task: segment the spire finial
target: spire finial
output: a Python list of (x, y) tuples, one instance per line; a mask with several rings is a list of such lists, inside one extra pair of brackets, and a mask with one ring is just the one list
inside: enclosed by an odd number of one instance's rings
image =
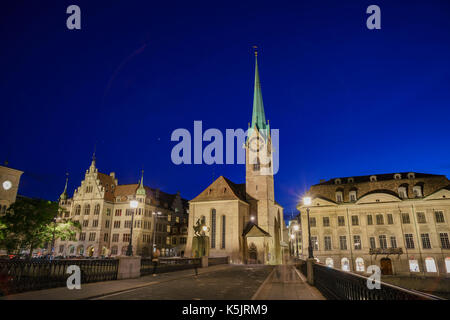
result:
[(257, 49), (259, 48), (255, 45), (253, 46), (254, 52), (255, 57), (257, 57), (258, 53)]
[(64, 190), (62, 194), (61, 194), (59, 199), (62, 200), (67, 200), (67, 190), (68, 182), (69, 174), (70, 173), (66, 172), (66, 180)]

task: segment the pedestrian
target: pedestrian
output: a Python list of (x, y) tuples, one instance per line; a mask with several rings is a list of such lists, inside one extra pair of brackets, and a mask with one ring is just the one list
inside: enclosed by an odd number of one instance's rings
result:
[(159, 248), (158, 250), (157, 247), (155, 251), (154, 251), (152, 260), (153, 264), (153, 276), (156, 276), (156, 270), (158, 262), (158, 258), (160, 254)]

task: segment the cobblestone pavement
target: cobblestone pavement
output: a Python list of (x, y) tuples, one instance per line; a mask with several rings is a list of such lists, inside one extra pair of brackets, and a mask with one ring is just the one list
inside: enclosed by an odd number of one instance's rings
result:
[(104, 300), (108, 299), (115, 300), (147, 300), (151, 299), (164, 300), (226, 300), (230, 299), (237, 300), (250, 300), (267, 278), (274, 268), (273, 266), (250, 265), (231, 265), (228, 268), (195, 276), (169, 281), (162, 283), (157, 283), (147, 286), (97, 298)]

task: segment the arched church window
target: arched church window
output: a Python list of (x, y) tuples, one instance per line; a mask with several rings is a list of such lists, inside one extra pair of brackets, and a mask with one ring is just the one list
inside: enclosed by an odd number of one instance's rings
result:
[(224, 215), (222, 215), (222, 219), (221, 223), (222, 227), (222, 236), (221, 249), (225, 249), (226, 237), (226, 216)]
[(212, 249), (216, 247), (215, 245), (216, 243), (216, 209), (212, 209), (211, 212), (211, 247)]
[(258, 157), (255, 162), (254, 160), (253, 169), (253, 171), (259, 171), (260, 169), (260, 162)]

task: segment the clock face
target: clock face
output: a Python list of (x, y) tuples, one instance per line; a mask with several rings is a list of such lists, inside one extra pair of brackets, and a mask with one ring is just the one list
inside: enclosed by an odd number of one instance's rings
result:
[(5, 180), (2, 185), (4, 190), (9, 190), (12, 186), (12, 185), (11, 181), (7, 180)]
[(258, 137), (254, 137), (249, 140), (249, 150), (253, 152), (257, 152), (263, 149), (264, 149), (265, 143), (264, 139), (258, 139)]

